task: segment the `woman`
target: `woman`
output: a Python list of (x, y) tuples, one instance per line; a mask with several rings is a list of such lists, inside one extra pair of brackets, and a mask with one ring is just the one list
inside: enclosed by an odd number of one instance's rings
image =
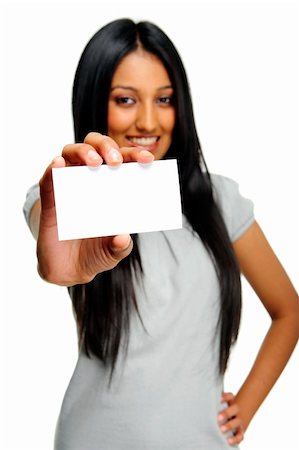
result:
[[(298, 338), (298, 303), (297, 294), (254, 219), (252, 202), (240, 196), (236, 183), (226, 178), (209, 174), (201, 150), (194, 123), (191, 100), (184, 68), (175, 48), (166, 35), (156, 26), (147, 22), (136, 23), (124, 18), (108, 24), (93, 37), (84, 50), (76, 72), (73, 93), (73, 112), (76, 144), (67, 145), (46, 170), (40, 182), (40, 201), (38, 187), (33, 188), (27, 197), (25, 214), (37, 242), (38, 267), (40, 275), (47, 281), (69, 287), (79, 332), (79, 360), (64, 399), (57, 427), (55, 441), (55, 450), (80, 449), (186, 449), (223, 450), (240, 443), (252, 418), (284, 368)], [(104, 161), (111, 166), (133, 161), (147, 163), (164, 158), (177, 158), (179, 167), (185, 227), (181, 230), (58, 242), (51, 168), (72, 165), (98, 166)], [(252, 369), (236, 396), (229, 393), (222, 394), (223, 381), (231, 346), (237, 338), (241, 309), (240, 269), (256, 291), (272, 319), (271, 326)]]

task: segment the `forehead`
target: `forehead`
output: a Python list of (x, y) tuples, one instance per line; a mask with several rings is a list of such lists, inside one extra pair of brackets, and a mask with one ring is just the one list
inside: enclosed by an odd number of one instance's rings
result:
[(147, 84), (157, 84), (157, 87), (171, 85), (171, 82), (168, 74), (161, 60), (156, 56), (142, 49), (138, 49), (123, 58), (116, 69), (112, 81), (112, 85), (125, 84), (137, 86)]

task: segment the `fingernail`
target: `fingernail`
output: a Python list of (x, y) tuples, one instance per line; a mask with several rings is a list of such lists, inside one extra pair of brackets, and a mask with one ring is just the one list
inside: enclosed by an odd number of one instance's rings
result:
[(99, 154), (95, 151), (93, 150), (89, 150), (87, 155), (89, 159), (96, 161), (100, 160), (101, 158)]
[(115, 253), (119, 253), (127, 251), (131, 244), (131, 237), (129, 236), (128, 235), (127, 244), (125, 247), (118, 248), (120, 247), (116, 247), (112, 245), (111, 248)]
[(220, 414), (218, 416), (218, 421), (221, 422), (224, 420), (224, 416)]
[(222, 432), (226, 432), (228, 428), (225, 426), (221, 426), (221, 428), (220, 428)]
[(122, 162), (122, 157), (120, 153), (120, 152), (113, 148), (111, 148), (108, 153), (109, 160), (112, 162)]
[(149, 159), (153, 159), (154, 157), (152, 153), (150, 151), (146, 150), (141, 150), (139, 154), (140, 155)]

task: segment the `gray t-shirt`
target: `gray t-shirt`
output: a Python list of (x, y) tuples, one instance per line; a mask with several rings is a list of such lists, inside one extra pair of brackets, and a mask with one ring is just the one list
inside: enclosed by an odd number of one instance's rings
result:
[[(131, 332), (127, 358), (120, 355), (110, 387), (108, 386), (110, 371), (96, 358), (89, 359), (82, 351), (64, 398), (56, 429), (55, 450), (223, 450), (231, 448), (217, 422), (217, 414), (224, 406), (220, 401), (224, 381), (218, 374), (219, 337), (216, 331), (219, 309), (219, 287), (213, 264), (201, 241), (184, 217), (182, 230), (140, 234), (140, 249), (144, 273), (143, 286), (136, 286), (139, 307), (145, 330), (136, 314), (131, 316)], [(252, 202), (240, 195), (238, 185), (230, 179), (213, 174), (212, 178), (216, 198), (219, 203), (231, 240), (236, 241), (254, 221)], [(27, 220), (33, 201), (37, 197), (38, 189), (37, 185), (28, 194), (24, 209)]]

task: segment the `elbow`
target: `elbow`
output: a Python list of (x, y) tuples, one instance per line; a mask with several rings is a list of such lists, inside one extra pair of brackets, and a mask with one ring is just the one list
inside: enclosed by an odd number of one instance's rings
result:
[(289, 302), (288, 307), (280, 311), (275, 312), (271, 314), (272, 323), (274, 324), (276, 323), (282, 325), (284, 329), (284, 333), (288, 335), (292, 335), (293, 339), (297, 342), (299, 337), (299, 304), (298, 297), (297, 294), (295, 299), (294, 297), (294, 302)]

